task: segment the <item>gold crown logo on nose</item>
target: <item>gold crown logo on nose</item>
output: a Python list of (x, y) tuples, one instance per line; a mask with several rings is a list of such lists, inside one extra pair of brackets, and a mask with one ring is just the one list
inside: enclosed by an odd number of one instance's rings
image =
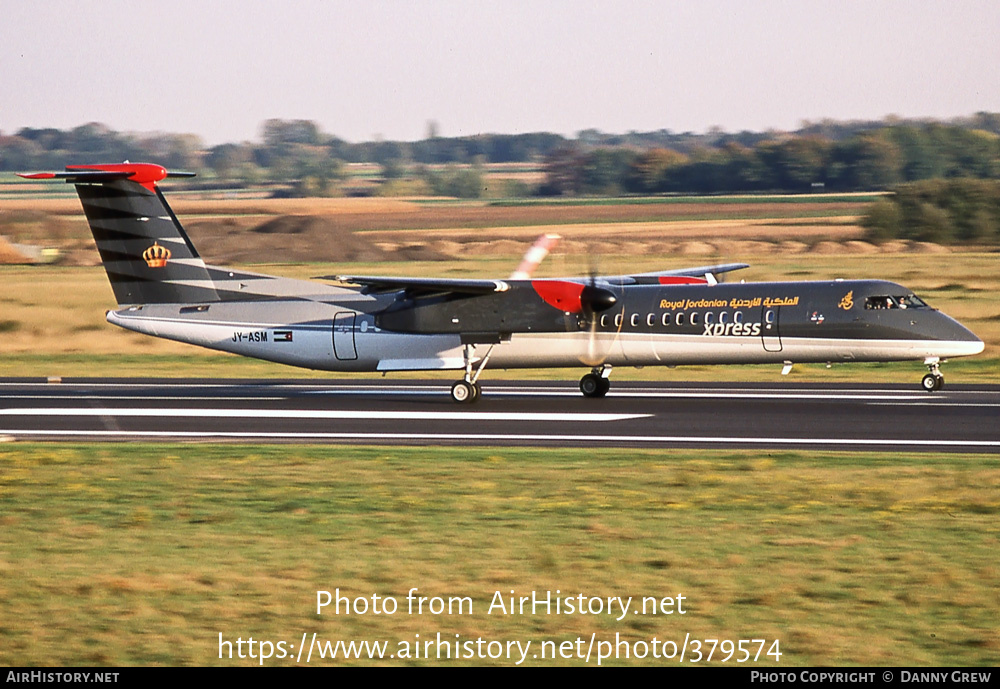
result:
[(849, 310), (853, 308), (853, 289), (846, 294), (838, 304), (838, 307), (845, 310)]
[(148, 248), (143, 252), (142, 257), (150, 268), (159, 268), (164, 267), (171, 256), (170, 250), (154, 242), (154, 245)]

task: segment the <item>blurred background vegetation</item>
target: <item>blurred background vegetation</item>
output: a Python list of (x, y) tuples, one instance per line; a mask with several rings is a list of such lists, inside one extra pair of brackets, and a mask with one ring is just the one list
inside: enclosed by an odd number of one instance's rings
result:
[(428, 123), (426, 138), (420, 141), (373, 141), (352, 144), (325, 132), (313, 121), (272, 119), (262, 123), (260, 141), (206, 145), (196, 134), (123, 134), (96, 122), (68, 130), (24, 128), (12, 134), (0, 133), (0, 171), (59, 169), (66, 165), (127, 160), (156, 162), (172, 169), (194, 170), (200, 175), (187, 186), (193, 190), (251, 190), (270, 197), (386, 196), (508, 199), (534, 197), (637, 196), (686, 194), (892, 192), (871, 207), (864, 220), (871, 240), (906, 239), (944, 243), (973, 242), (993, 244), (1000, 240), (1000, 113), (983, 113), (947, 121), (885, 119), (877, 121), (804, 123), (798, 131), (675, 133), (668, 130), (611, 134), (585, 129), (572, 138), (553, 133), (487, 134), (464, 137), (441, 137), (435, 122)]

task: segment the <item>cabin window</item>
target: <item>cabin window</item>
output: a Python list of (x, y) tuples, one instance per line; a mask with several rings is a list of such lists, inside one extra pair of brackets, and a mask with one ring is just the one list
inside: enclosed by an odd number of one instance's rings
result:
[(734, 313), (734, 322), (737, 323), (743, 323), (744, 319), (744, 317), (743, 312), (738, 311)]
[(678, 313), (676, 317), (676, 322), (678, 326), (684, 325), (685, 321), (685, 314), (683, 313)]
[(662, 315), (661, 322), (664, 327), (668, 327), (671, 323), (672, 318), (672, 314), (669, 312), (667, 312)]
[(768, 325), (775, 323), (775, 312), (772, 310), (768, 310), (765, 314), (765, 321)]
[(615, 316), (614, 323), (615, 327), (620, 329), (622, 325), (623, 321), (623, 314), (618, 314)]
[(633, 327), (637, 327), (638, 325), (639, 314), (635, 313), (631, 315), (630, 324)]
[(652, 327), (656, 324), (655, 323), (656, 318), (655, 314), (651, 313), (647, 315), (647, 321), (646, 319), (647, 326)]
[(719, 323), (724, 324), (728, 322), (729, 313), (724, 311), (719, 313)]
[(697, 311), (690, 314), (690, 325), (698, 325), (700, 319), (700, 315)]
[(705, 323), (708, 324), (712, 324), (714, 320), (714, 313), (710, 311), (705, 314)]
[(600, 320), (600, 324), (601, 328), (606, 327), (607, 323), (606, 324), (607, 315), (605, 314), (601, 316)]

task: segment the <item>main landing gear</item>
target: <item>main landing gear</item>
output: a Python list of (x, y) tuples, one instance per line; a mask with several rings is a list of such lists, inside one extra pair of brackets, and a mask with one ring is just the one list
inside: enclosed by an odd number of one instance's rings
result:
[(453, 385), (451, 389), (451, 396), (455, 402), (464, 403), (472, 403), (478, 401), (481, 395), (481, 387), (479, 383), (474, 383), (464, 380), (460, 380)]
[[(475, 345), (466, 345), (464, 349), (465, 369), (465, 375), (463, 379), (454, 383), (451, 389), (451, 397), (455, 402), (469, 404), (476, 402), (480, 399), (482, 392), (478, 379), (489, 359), (493, 349), (491, 345), (486, 355), (479, 361), (474, 373), (473, 368)], [(610, 377), (611, 366), (603, 365), (594, 368), (580, 379), (580, 390), (585, 397), (592, 398), (603, 398), (610, 389)]]
[(930, 392), (940, 391), (944, 385), (944, 378), (939, 369), (940, 360), (937, 358), (929, 358), (924, 362), (928, 367), (930, 372), (922, 378), (922, 386), (925, 391)]
[(583, 376), (580, 381), (580, 390), (585, 397), (592, 398), (601, 398), (605, 396), (610, 388), (610, 366), (595, 367), (590, 373)]
[(463, 380), (454, 383), (451, 389), (451, 397), (455, 402), (471, 404), (479, 400), (482, 392), (478, 379), (485, 367), (493, 350), (492, 345), (480, 362), (473, 374), (473, 366), (475, 345), (465, 344), (464, 349), (465, 375)]

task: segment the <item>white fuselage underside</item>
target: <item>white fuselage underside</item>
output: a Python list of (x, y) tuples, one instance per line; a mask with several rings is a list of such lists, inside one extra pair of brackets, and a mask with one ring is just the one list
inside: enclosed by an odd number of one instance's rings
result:
[[(724, 336), (638, 332), (600, 333), (576, 332), (517, 334), (491, 348), (489, 368), (533, 368), (595, 366), (602, 364), (617, 366), (683, 365), (695, 364), (747, 364), (780, 362), (895, 361), (966, 356), (982, 352), (983, 342), (906, 339), (842, 339), (827, 337), (763, 338), (759, 336)], [(311, 369), (338, 371), (387, 371), (464, 369), (464, 348), (458, 335), (419, 335), (389, 332), (376, 328), (371, 315), (342, 313), (341, 321), (300, 324), (223, 321), (146, 315), (139, 311), (109, 311), (107, 321), (129, 330), (250, 357)], [(475, 346), (473, 364), (486, 355), (492, 345), (482, 344)]]

